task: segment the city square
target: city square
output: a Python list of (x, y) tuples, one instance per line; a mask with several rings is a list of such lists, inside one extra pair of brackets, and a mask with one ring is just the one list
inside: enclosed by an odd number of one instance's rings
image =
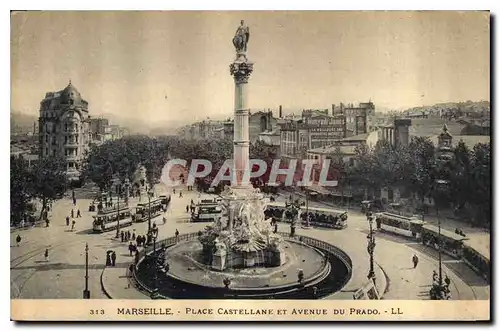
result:
[[(204, 120), (177, 127), (175, 134), (135, 134), (94, 115), (72, 80), (60, 91), (46, 93), (40, 104), (38, 124), (34, 123), (30, 138), (12, 139), (11, 164), (11, 299), (308, 299), (331, 300), (490, 300), (490, 246), (491, 204), (489, 102), (458, 102), (446, 109), (443, 105), (428, 109), (385, 112), (378, 118), (374, 101), (334, 105), (325, 109), (303, 109), (300, 115), (290, 112), (285, 116), (280, 104), (276, 118), (272, 110), (252, 111), (252, 77), (259, 74), (259, 60), (252, 57), (250, 24), (241, 19), (232, 38), (233, 56), (225, 75), (233, 79), (232, 112), (225, 111), (226, 120)], [(40, 145), (27, 150), (18, 146), (28, 146), (33, 139)], [(183, 160), (173, 167), (171, 160)]]

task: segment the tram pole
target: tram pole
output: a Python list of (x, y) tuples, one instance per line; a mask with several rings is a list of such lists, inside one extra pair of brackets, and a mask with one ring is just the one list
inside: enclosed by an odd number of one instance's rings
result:
[(120, 184), (118, 188), (117, 205), (117, 228), (115, 238), (119, 238), (120, 236), (120, 220), (119, 203), (121, 190), (121, 186)]
[(90, 299), (90, 292), (88, 289), (88, 252), (89, 248), (88, 247), (88, 243), (86, 243), (85, 250), (85, 288), (83, 292), (83, 299)]
[(369, 264), (370, 262), (369, 268), (370, 266), (369, 272), (367, 277), (368, 279), (372, 279), (375, 284), (375, 279), (376, 279), (374, 271), (374, 251), (376, 244), (375, 245), (375, 240), (373, 228), (373, 217), (371, 211), (368, 211), (366, 215), (369, 223), (369, 227), (368, 244), (367, 249), (370, 257)]
[(152, 232), (151, 231), (151, 206), (150, 202), (151, 198), (151, 189), (149, 188), (147, 193), (148, 195), (148, 233)]

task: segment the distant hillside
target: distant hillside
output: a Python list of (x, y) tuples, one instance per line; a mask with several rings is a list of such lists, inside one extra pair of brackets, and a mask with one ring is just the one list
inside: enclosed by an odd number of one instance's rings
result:
[(21, 112), (11, 111), (10, 116), (10, 130), (11, 134), (25, 134), (33, 131), (33, 123), (37, 123), (38, 126), (38, 117), (34, 115), (22, 113)]
[(471, 101), (467, 101), (465, 102), (454, 102), (440, 103), (429, 106), (416, 107), (410, 108), (405, 110), (405, 112), (416, 113), (414, 112), (424, 111), (430, 113), (438, 113), (441, 111), (447, 112), (450, 111), (475, 112), (479, 113), (484, 111), (485, 112), (490, 112), (490, 102), (486, 101), (479, 101), (475, 102)]

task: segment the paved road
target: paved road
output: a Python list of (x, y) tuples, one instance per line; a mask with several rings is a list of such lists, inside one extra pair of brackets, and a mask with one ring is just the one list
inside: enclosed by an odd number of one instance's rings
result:
[[(106, 298), (101, 290), (100, 276), (105, 263), (105, 252), (111, 248), (117, 252), (117, 264), (127, 266), (129, 261), (126, 243), (122, 243), (114, 239), (115, 232), (100, 234), (91, 233), (93, 213), (87, 212), (89, 200), (79, 200), (76, 207), (72, 206), (70, 200), (61, 200), (54, 204), (50, 228), (39, 227), (11, 233), (11, 298), (81, 298), (84, 287), (85, 263), (84, 249), (86, 241), (90, 246), (89, 257), (89, 288), (91, 292), (91, 298)], [(437, 269), (437, 261), (434, 250), (425, 251), (422, 246), (401, 238), (377, 233), (376, 261), (384, 270), (389, 278), (390, 288), (385, 299), (425, 299), (431, 282), (432, 271)], [(355, 260), (366, 261), (366, 236), (368, 225), (365, 216), (356, 212), (349, 212), (349, 227), (341, 231), (321, 229), (298, 229), (298, 233), (324, 240), (343, 248)], [(185, 212), (185, 206), (199, 194), (177, 187), (177, 195), (172, 195), (172, 204), (166, 216), (168, 220), (166, 225), (162, 225), (161, 216), (155, 219), (160, 228), (159, 239), (173, 236), (177, 228), (182, 233), (194, 232), (206, 227), (203, 223), (189, 223), (189, 214)], [(448, 257), (444, 264), (444, 269), (453, 281), (452, 294), (454, 299), (489, 298), (489, 286), (469, 269)], [(64, 222), (72, 207), (82, 210), (82, 218), (77, 219), (76, 231), (70, 233)], [(147, 229), (147, 222), (132, 225), (126, 229), (136, 229), (136, 234), (144, 234)], [(411, 267), (411, 258), (415, 251), (420, 256), (420, 263), (416, 270)], [(157, 194), (170, 193), (171, 189), (161, 185), (156, 188)], [(368, 273), (368, 265), (360, 265), (355, 268), (355, 272)], [(18, 232), (23, 238), (20, 247), (16, 247), (14, 242)], [(50, 256), (48, 262), (44, 261), (43, 252), (49, 247)], [(183, 191), (183, 198), (178, 196), (179, 188)], [(311, 202), (311, 206), (323, 206), (319, 203)], [(281, 231), (286, 231), (287, 225), (281, 225)], [(136, 204), (138, 200), (131, 200), (131, 205)]]

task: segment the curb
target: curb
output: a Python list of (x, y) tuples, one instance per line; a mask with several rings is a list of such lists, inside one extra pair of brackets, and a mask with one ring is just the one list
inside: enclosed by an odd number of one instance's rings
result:
[(382, 273), (384, 277), (385, 281), (385, 285), (383, 291), (379, 291), (380, 299), (383, 299), (384, 295), (388, 293), (390, 288), (390, 279), (385, 271), (381, 266), (381, 265), (376, 262), (375, 263), (378, 267)]
[(101, 288), (101, 289), (106, 296), (109, 298), (107, 299), (114, 299), (111, 296), (107, 291), (104, 285), (104, 283), (103, 279), (104, 273), (106, 269), (106, 267), (103, 268), (100, 278)]

